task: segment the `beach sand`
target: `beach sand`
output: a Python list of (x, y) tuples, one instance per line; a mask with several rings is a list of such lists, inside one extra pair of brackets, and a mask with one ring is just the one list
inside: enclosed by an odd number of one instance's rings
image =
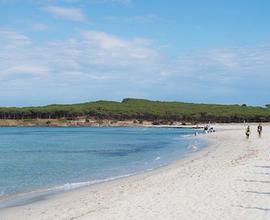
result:
[(210, 143), (208, 147), (184, 159), (162, 168), (142, 174), (78, 189), (57, 195), (44, 200), (23, 206), (4, 209), (0, 210), (0, 220), (13, 220), (64, 219), (97, 220), (126, 220), (130, 219), (181, 220), (223, 219), (264, 220), (270, 219), (270, 126), (264, 126), (262, 138), (258, 138), (255, 126), (252, 126), (251, 138), (247, 140), (244, 135), (244, 125), (214, 125), (218, 132), (202, 136)]

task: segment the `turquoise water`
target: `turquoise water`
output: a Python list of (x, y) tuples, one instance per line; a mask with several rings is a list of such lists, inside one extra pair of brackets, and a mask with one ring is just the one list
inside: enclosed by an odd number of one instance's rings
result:
[(191, 129), (153, 128), (51, 128), (26, 127), (9, 127), (0, 129), (0, 198), (20, 193), (61, 186), (71, 188), (94, 182), (132, 174), (156, 168), (183, 157), (189, 153), (199, 149), (205, 145), (200, 140), (188, 137), (196, 132)]

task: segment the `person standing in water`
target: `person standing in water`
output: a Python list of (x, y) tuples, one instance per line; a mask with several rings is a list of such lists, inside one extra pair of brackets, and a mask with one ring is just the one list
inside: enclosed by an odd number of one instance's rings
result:
[(207, 124), (205, 127), (204, 125), (204, 131), (207, 135), (208, 131), (209, 128)]
[(250, 135), (250, 127), (249, 125), (246, 129), (246, 134), (245, 132), (246, 135), (247, 140), (248, 139)]
[(261, 137), (262, 131), (262, 125), (260, 123), (257, 128), (257, 130), (259, 137)]

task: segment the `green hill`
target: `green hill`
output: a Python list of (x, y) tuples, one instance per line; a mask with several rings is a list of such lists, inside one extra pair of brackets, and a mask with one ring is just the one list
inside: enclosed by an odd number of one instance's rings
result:
[(244, 120), (250, 122), (270, 122), (270, 108), (235, 105), (196, 104), (192, 103), (172, 102), (164, 102), (139, 99), (125, 99), (121, 102), (107, 101), (100, 101), (77, 104), (61, 105), (51, 105), (39, 107), (0, 107), (0, 119), (63, 119), (75, 119), (80, 117), (98, 119), (123, 120), (131, 120), (135, 119), (139, 120), (160, 121), (165, 121), (206, 122), (210, 121), (215, 122), (243, 122)]

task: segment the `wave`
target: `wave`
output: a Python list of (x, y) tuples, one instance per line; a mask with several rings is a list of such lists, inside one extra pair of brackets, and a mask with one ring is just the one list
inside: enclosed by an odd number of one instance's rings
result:
[(196, 142), (194, 143), (189, 144), (187, 148), (190, 152), (194, 152), (198, 151), (198, 143)]
[(160, 160), (162, 158), (159, 156), (155, 158), (155, 161)]
[(33, 203), (39, 201), (47, 199), (57, 194), (88, 186), (100, 183), (102, 183), (115, 180), (122, 178), (131, 176), (137, 174), (135, 173), (131, 173), (129, 174), (128, 174), (102, 179), (90, 181), (83, 182), (67, 183), (63, 185), (53, 187), (45, 189), (37, 190), (18, 194), (10, 196), (5, 196), (4, 191), (3, 194), (3, 198), (0, 197), (0, 209), (21, 206)]
[(131, 173), (129, 174), (128, 174), (112, 177), (107, 178), (103, 179), (96, 180), (83, 182), (69, 183), (67, 183), (63, 185), (50, 188), (48, 190), (70, 191), (71, 190), (79, 188), (96, 184), (110, 181), (115, 180), (122, 178), (127, 177), (134, 175), (135, 175), (135, 173)]
[(184, 135), (183, 135), (173, 138), (174, 140), (178, 140), (189, 139), (195, 136), (193, 135), (195, 134), (186, 134)]

